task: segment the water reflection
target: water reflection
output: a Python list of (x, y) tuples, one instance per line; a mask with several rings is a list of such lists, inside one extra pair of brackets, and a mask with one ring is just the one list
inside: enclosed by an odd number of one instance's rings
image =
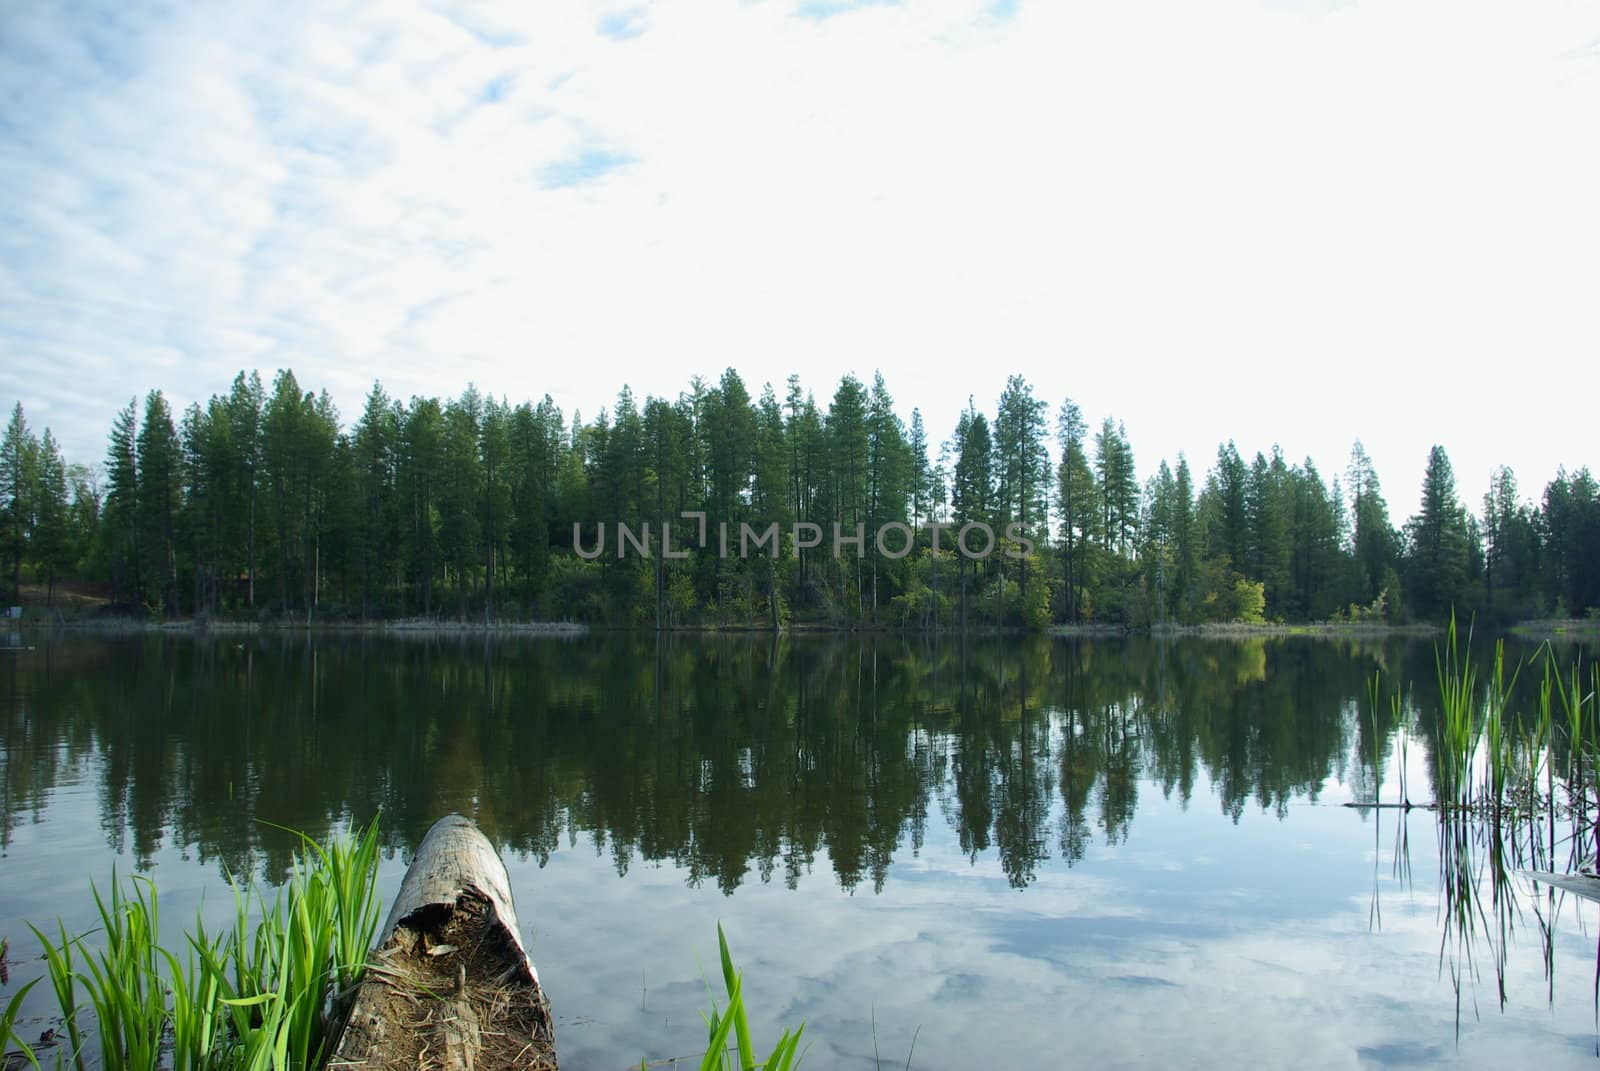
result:
[[(1572, 978), (1573, 912), (1517, 883), (1516, 869), (1564, 859), (1574, 846), (1520, 826), (1489, 839), (1481, 824), (1453, 828), (1428, 812), (1354, 811), (1311, 803), (1432, 798), (1433, 650), (1429, 641), (1159, 640), (625, 636), (563, 640), (267, 636), (212, 639), (155, 635), (109, 641), (68, 635), (0, 664), (0, 852), (86, 826), (94, 841), (143, 865), (184, 851), (207, 872), (282, 876), (293, 841), (258, 818), (318, 834), (383, 807), (387, 845), (402, 858), (443, 810), (472, 813), (557, 925), (540, 937), (562, 1002), (605, 1025), (564, 1034), (562, 1051), (605, 1067), (694, 1050), (701, 992), (683, 933), (710, 933), (725, 911), (751, 947), (752, 979), (793, 982), (773, 1016), (816, 1019), (844, 1055), (864, 1053), (868, 1032), (850, 1042), (850, 1017), (877, 1000), (886, 1032), (926, 1025), (924, 1045), (970, 1067), (1003, 1051), (1014, 1064), (1060, 1039), (1038, 1034), (1062, 1006), (1097, 1026), (1079, 1040), (1115, 1064), (1202, 1050), (1261, 1056), (1262, 1038), (1223, 1029), (1242, 1001), (1285, 1022), (1276, 1056), (1294, 1057), (1307, 1030), (1359, 1039), (1322, 1062), (1391, 1062), (1448, 1051), (1450, 1022), (1507, 1001), (1508, 976), (1540, 1007), (1507, 1012), (1485, 1058), (1553, 1032), (1573, 1051), (1594, 1046), (1586, 976)], [(0, 870), (0, 901), (41, 873), (75, 890), (109, 869), (101, 854)], [(1519, 928), (1543, 947), (1545, 985), (1557, 955), (1579, 1006), (1551, 1014), (1529, 956), (1511, 956)], [(1367, 682), (1377, 668), (1388, 682), (1411, 682), (1400, 725), (1371, 717)], [(1003, 1024), (1009, 1039), (973, 1035), (959, 1023), (978, 1016)], [(1285, 982), (1340, 996), (1294, 1004)], [(648, 1007), (682, 996), (670, 1029)], [(1437, 1008), (1420, 995), (1445, 979)]]
[(1070, 866), (1094, 843), (1117, 845), (1132, 837), (1141, 789), (1190, 802), (1202, 775), (1217, 807), (1236, 820), (1251, 805), (1282, 815), (1294, 799), (1316, 800), (1329, 777), (1360, 782), (1358, 698), (1375, 663), (1399, 674), (1429, 650), (1405, 643), (983, 641), (631, 638), (536, 642), (269, 637), (219, 642), (155, 635), (107, 643), (61, 639), (6, 665), (0, 847), (64, 777), (94, 776), (108, 847), (146, 861), (168, 836), (235, 873), (257, 866), (281, 874), (290, 844), (256, 818), (315, 832), (383, 807), (392, 847), (409, 847), (441, 810), (470, 812), (502, 847), (540, 859), (582, 835), (605, 847), (620, 874), (636, 860), (668, 860), (729, 893), (752, 878), (796, 885), (824, 854), (841, 886), (881, 889), (897, 852), (918, 852), (930, 820), (949, 821), (972, 859), (994, 851), (1013, 886), (1026, 887), (1052, 858)]

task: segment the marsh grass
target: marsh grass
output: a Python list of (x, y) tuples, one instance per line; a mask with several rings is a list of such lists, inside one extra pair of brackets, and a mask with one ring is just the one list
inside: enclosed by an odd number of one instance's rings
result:
[[(702, 1071), (790, 1071), (800, 1060), (799, 1042), (804, 1031), (804, 1022), (793, 1030), (785, 1030), (766, 1060), (757, 1062), (742, 995), (743, 975), (734, 968), (724, 931), (718, 923), (719, 954), (723, 980), (728, 1003), (726, 1009), (719, 1010), (714, 1000), (711, 1012), (705, 1017), (708, 1029), (708, 1048), (700, 1066)], [(730, 1047), (730, 1034), (735, 1044)]]
[[(1395, 740), (1397, 807), (1403, 813), (1411, 808), (1408, 783), (1410, 727), (1408, 708), (1399, 690), (1389, 693), (1386, 714), (1381, 674), (1376, 671), (1367, 683), (1367, 704), (1370, 733), (1370, 758), (1374, 801), (1381, 803), (1385, 766), (1385, 742)], [(1378, 809), (1374, 819), (1374, 862), (1373, 887), (1369, 913), (1369, 927), (1381, 929), (1380, 871), (1383, 811)], [(1408, 824), (1402, 819), (1396, 823), (1393, 862), (1391, 878), (1408, 886), (1411, 880)]]
[(106, 948), (83, 959), (89, 975), (79, 975), (91, 1004), (99, 1030), (101, 1065), (108, 1071), (157, 1067), (167, 1021), (167, 989), (159, 969), (159, 907), (153, 883), (148, 878), (133, 877), (124, 888), (113, 870), (109, 906), (96, 886), (90, 885), (101, 921)]
[[(1519, 870), (1571, 870), (1587, 864), (1585, 844), (1600, 850), (1600, 717), (1600, 667), (1583, 664), (1581, 652), (1565, 662), (1547, 641), (1525, 661), (1508, 660), (1503, 643), (1497, 642), (1486, 666), (1474, 660), (1470, 626), (1464, 637), (1453, 618), (1434, 652), (1439, 704), (1433, 722), (1433, 803), (1439, 846), (1440, 916), (1440, 970), (1455, 988), (1458, 1037), (1466, 1000), (1477, 1014), (1476, 984), (1492, 964), (1499, 1004), (1506, 1005), (1505, 968), (1512, 939), (1530, 904), (1544, 944), (1547, 979), (1553, 988), (1553, 922), (1558, 903), (1554, 895), (1522, 899), (1514, 878)], [(1404, 832), (1411, 803), (1405, 783), (1407, 724), (1398, 692), (1391, 697), (1389, 726), (1381, 725), (1382, 682), (1376, 674), (1368, 686), (1367, 702), (1373, 741), (1370, 748), (1374, 787), (1381, 793), (1385, 763), (1384, 737), (1399, 741), (1400, 814), (1396, 842), (1396, 876), (1409, 867), (1409, 848)], [(1541, 673), (1529, 708), (1514, 705), (1520, 674), (1537, 669)], [(1379, 924), (1376, 870), (1371, 924)], [(1600, 1020), (1600, 962), (1597, 958), (1597, 1024)]]
[[(1436, 649), (1436, 671), (1440, 705), (1434, 733), (1435, 771), (1435, 805), (1442, 811), (1467, 811), (1499, 821), (1520, 821), (1534, 834), (1542, 822), (1546, 852), (1553, 850), (1550, 834), (1557, 818), (1572, 818), (1587, 829), (1600, 757), (1600, 740), (1595, 717), (1596, 690), (1600, 690), (1600, 667), (1582, 665), (1581, 657), (1564, 666), (1548, 642), (1524, 662), (1507, 661), (1503, 643), (1497, 641), (1485, 674), (1470, 654), (1470, 629), (1464, 644), (1452, 619), (1441, 647)], [(1512, 703), (1521, 673), (1534, 665), (1542, 671), (1532, 709), (1514, 709)], [(1593, 684), (1585, 690), (1585, 670)]]
[(230, 930), (212, 936), (200, 918), (174, 949), (161, 941), (158, 891), (148, 878), (119, 879), (114, 870), (108, 897), (91, 885), (101, 922), (94, 948), (84, 936), (70, 937), (58, 921), (58, 940), (35, 928), (62, 1020), (63, 1047), (55, 1063), (84, 1071), (92, 1054), (106, 1071), (152, 1071), (169, 1066), (175, 1071), (307, 1071), (320, 1065), (341, 1023), (347, 1002), (364, 969), (380, 910), (376, 895), (377, 819), (364, 828), (321, 845), (301, 835), (302, 849), (294, 855), (289, 881), (270, 898), (233, 881), (234, 919)]
[[(11, 1052), (17, 1052), (33, 1068), (38, 1069), (39, 1065), (33, 1050), (14, 1029), (23, 1001), (30, 990), (38, 983), (39, 979), (33, 979), (19, 989), (0, 1012), (0, 1058), (9, 1058)], [(17, 1046), (16, 1050), (11, 1049), (13, 1045)]]
[[(708, 1028), (708, 1046), (698, 1064), (700, 1071), (789, 1071), (798, 1066), (802, 1055), (799, 1045), (804, 1029), (804, 1023), (793, 1030), (785, 1030), (768, 1057), (757, 1062), (743, 995), (743, 974), (735, 969), (723, 929), (719, 922), (718, 931), (720, 965), (727, 1006), (720, 1007), (707, 982), (708, 995), (711, 999), (711, 1012), (702, 1014)], [(640, 1062), (640, 1071), (647, 1071), (651, 1064), (647, 1058)], [(679, 1058), (659, 1062), (678, 1067)]]

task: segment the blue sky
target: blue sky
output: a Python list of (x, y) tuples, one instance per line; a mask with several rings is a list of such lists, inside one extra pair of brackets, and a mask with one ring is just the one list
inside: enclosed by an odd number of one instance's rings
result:
[(591, 416), (627, 381), (637, 393), (676, 393), (690, 376), (737, 366), (754, 389), (796, 372), (824, 398), (843, 372), (883, 372), (906, 413), (919, 404), (936, 436), (947, 435), (968, 395), (990, 407), (1010, 372), (1024, 373), (1054, 408), (1070, 393), (1094, 422), (1108, 413), (1126, 422), (1143, 474), (1182, 448), (1204, 470), (1223, 438), (1342, 472), (1353, 438), (1365, 440), (1398, 513), (1410, 510), (1430, 444), (1448, 447), (1467, 501), (1476, 504), (1494, 462), (1511, 462), (1531, 494), (1562, 464), (1592, 462), (1600, 234), (1600, 9), (1573, 4), (1343, 3), (1333, 0), (1101, 3), (740, 0), (653, 4), (244, 3), (226, 5), (12, 4), (0, 9), (0, 401), (22, 400), (35, 427), (52, 426), (73, 460), (98, 460), (113, 411), (157, 385), (180, 406), (225, 388), (238, 368), (290, 368), (353, 415), (375, 377), (395, 395), (456, 393), (469, 382), (514, 400), (546, 394)]

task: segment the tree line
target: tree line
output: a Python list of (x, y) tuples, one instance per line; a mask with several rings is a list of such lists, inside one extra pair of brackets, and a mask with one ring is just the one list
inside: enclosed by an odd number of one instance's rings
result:
[[(60, 580), (97, 587), (109, 612), (163, 618), (569, 620), (627, 627), (1044, 627), (1059, 623), (1151, 624), (1241, 621), (1436, 620), (1453, 610), (1494, 619), (1576, 615), (1600, 606), (1600, 487), (1587, 469), (1556, 473), (1536, 503), (1523, 496), (1510, 469), (1497, 469), (1477, 511), (1463, 505), (1445, 449), (1435, 445), (1425, 463), (1419, 512), (1394, 524), (1371, 460), (1358, 440), (1345, 473), (1327, 480), (1310, 460), (1291, 464), (1278, 449), (1246, 459), (1230, 440), (1201, 475), (1182, 453), (1141, 480), (1124, 426), (1109, 416), (1094, 426), (1070, 398), (1052, 409), (1020, 375), (1009, 378), (992, 415), (969, 403), (948, 438), (935, 442), (917, 409), (904, 422), (882, 377), (844, 376), (824, 405), (792, 375), (781, 397), (769, 383), (755, 396), (732, 368), (714, 382), (696, 376), (675, 399), (620, 393), (614, 405), (587, 420), (544, 399), (515, 405), (469, 386), (459, 397), (393, 399), (376, 383), (353, 425), (345, 426), (328, 393), (304, 390), (290, 370), (278, 371), (269, 390), (257, 373), (239, 373), (229, 391), (175, 414), (160, 389), (115, 414), (103, 463), (67, 465), (50, 430), (35, 437), (18, 402), (0, 444), (0, 519), (7, 586), (20, 598), (25, 567), (53, 602)], [(722, 524), (737, 537), (743, 524), (779, 534), (753, 553), (723, 553)], [(985, 526), (997, 543), (987, 555), (963, 554), (955, 537), (966, 526)], [(654, 554), (619, 538), (654, 527)], [(872, 534), (905, 525), (888, 554)], [(659, 543), (663, 519), (674, 525), (673, 555)], [(824, 535), (815, 547), (795, 534), (811, 524)], [(867, 538), (834, 544), (835, 529)], [(603, 524), (613, 539), (593, 554)]]

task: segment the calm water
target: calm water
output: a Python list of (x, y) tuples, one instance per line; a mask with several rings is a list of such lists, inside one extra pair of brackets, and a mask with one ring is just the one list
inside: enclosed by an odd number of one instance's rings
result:
[[(726, 925), (760, 1034), (769, 1045), (777, 1024), (806, 1020), (810, 1067), (873, 1067), (874, 1036), (885, 1065), (937, 1066), (1596, 1066), (1596, 908), (1550, 900), (1519, 879), (1499, 903), (1484, 900), (1477, 937), (1447, 926), (1435, 819), (1338, 807), (1372, 792), (1359, 698), (1373, 669), (1417, 682), (1419, 739), (1431, 730), (1432, 642), (943, 640), (791, 638), (386, 639), (270, 636), (197, 640), (179, 636), (33, 638), (36, 649), (0, 654), (0, 930), (12, 943), (11, 989), (39, 972), (24, 919), (90, 928), (89, 880), (137, 869), (156, 876), (169, 931), (200, 908), (222, 920), (231, 909), (225, 873), (281, 880), (292, 843), (260, 819), (320, 834), (383, 809), (386, 901), (425, 828), (450, 809), (472, 814), (507, 858), (525, 937), (554, 1003), (564, 1067), (620, 1069), (703, 1049), (701, 962), (714, 973), (716, 922)], [(1429, 754), (1416, 740), (1406, 752), (1413, 798), (1428, 798)]]

